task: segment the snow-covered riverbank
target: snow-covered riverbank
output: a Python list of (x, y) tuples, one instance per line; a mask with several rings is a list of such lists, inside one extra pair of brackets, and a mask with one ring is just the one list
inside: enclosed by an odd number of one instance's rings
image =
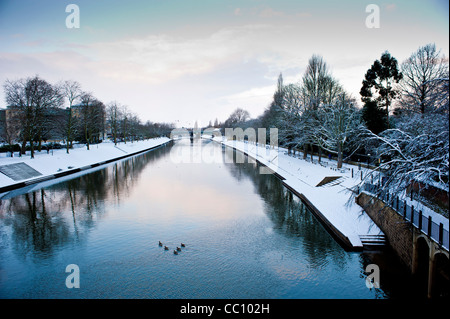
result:
[[(8, 172), (10, 176), (0, 172), (0, 189), (4, 189), (13, 185), (23, 183), (31, 183), (37, 180), (52, 178), (56, 175), (62, 175), (69, 172), (75, 172), (80, 169), (94, 165), (101, 164), (107, 161), (117, 159), (147, 150), (161, 145), (171, 140), (168, 138), (162, 137), (141, 141), (115, 144), (111, 142), (105, 142), (90, 146), (90, 151), (85, 147), (76, 147), (67, 154), (65, 149), (54, 150), (47, 153), (47, 151), (35, 152), (35, 159), (31, 159), (29, 155), (10, 157), (4, 157), (5, 153), (0, 159), (0, 167), (3, 167), (3, 171)], [(28, 178), (20, 178), (21, 176), (28, 177), (26, 173), (19, 171), (23, 168), (29, 171)]]
[[(374, 235), (384, 235), (378, 227), (354, 200), (349, 201), (350, 193), (349, 189), (359, 182), (361, 174), (357, 167), (344, 164), (343, 170), (337, 170), (335, 161), (331, 161), (322, 158), (322, 165), (301, 159), (287, 154), (287, 149), (269, 149), (240, 141), (227, 141), (217, 137), (215, 141), (244, 152), (268, 167), (282, 178), (284, 178), (283, 183), (297, 193), (303, 195), (321, 214), (337, 232), (348, 239), (354, 249), (360, 249), (363, 245), (360, 237)], [(332, 181), (321, 186), (316, 186), (327, 177), (337, 178)]]
[[(243, 152), (265, 165), (283, 179), (283, 183), (297, 193), (303, 195), (319, 212), (335, 230), (347, 238), (355, 249), (362, 247), (361, 237), (384, 234), (380, 229), (354, 200), (349, 200), (351, 189), (361, 181), (361, 174), (365, 175), (367, 169), (344, 163), (342, 169), (337, 169), (335, 161), (323, 157), (320, 164), (316, 161), (318, 156), (314, 156), (315, 161), (311, 162), (308, 155), (308, 160), (304, 160), (302, 154), (288, 155), (287, 149), (280, 148), (272, 149), (241, 141), (229, 141), (221, 137), (215, 137), (215, 141)], [(447, 218), (434, 212), (416, 201), (412, 202), (406, 197), (407, 204), (413, 204), (418, 209), (422, 210), (425, 217), (431, 215), (436, 222), (444, 224), (444, 228), (448, 230), (449, 222)], [(325, 185), (317, 186), (321, 183)]]

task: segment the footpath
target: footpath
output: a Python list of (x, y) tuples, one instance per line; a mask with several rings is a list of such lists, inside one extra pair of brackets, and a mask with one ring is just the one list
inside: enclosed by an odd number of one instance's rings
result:
[(67, 154), (65, 149), (36, 152), (33, 159), (27, 154), (19, 157), (16, 152), (14, 157), (6, 157), (5, 153), (1, 154), (0, 161), (0, 200), (4, 195), (4, 193), (20, 188), (41, 182), (74, 174), (89, 169), (144, 152), (168, 143), (171, 139), (164, 137), (146, 140), (115, 144), (108, 141), (98, 144), (90, 145), (90, 150), (87, 150), (86, 146), (77, 145)]

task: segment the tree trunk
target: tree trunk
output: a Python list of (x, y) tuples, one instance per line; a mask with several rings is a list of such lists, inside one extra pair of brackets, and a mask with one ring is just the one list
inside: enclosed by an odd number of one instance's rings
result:
[(24, 138), (22, 142), (21, 151), (20, 150), (21, 154), (25, 155), (26, 153), (26, 146), (27, 140), (24, 136)]
[(67, 132), (66, 149), (66, 153), (69, 154), (69, 150), (71, 146), (71, 138), (72, 114), (72, 110), (70, 106), (69, 108), (69, 112), (68, 121)]
[(303, 146), (303, 159), (306, 159), (307, 157), (307, 150), (308, 152), (307, 148), (308, 144), (307, 146), (306, 142)]
[[(390, 129), (389, 118), (389, 97), (388, 92), (385, 99), (386, 101), (386, 115), (387, 125), (387, 129)], [(386, 88), (388, 88), (389, 84), (388, 79), (386, 79)]]
[(123, 131), (124, 144), (126, 144), (127, 130), (127, 121), (125, 117), (124, 122), (124, 133)]
[(42, 148), (42, 139), (40, 134), (39, 133), (38, 140), (38, 151), (41, 152)]
[(342, 168), (343, 156), (342, 147), (341, 143), (338, 143), (338, 157), (337, 168)]
[(87, 148), (87, 150), (91, 149), (89, 147), (89, 139), (87, 126), (85, 126), (85, 136)]
[(33, 160), (34, 156), (34, 143), (32, 139), (30, 139), (30, 145), (31, 157)]

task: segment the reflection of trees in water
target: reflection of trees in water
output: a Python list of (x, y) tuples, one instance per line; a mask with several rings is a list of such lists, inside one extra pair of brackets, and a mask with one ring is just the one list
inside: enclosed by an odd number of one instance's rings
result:
[(59, 216), (59, 210), (53, 208), (51, 204), (48, 204), (46, 191), (42, 188), (41, 190), (25, 194), (21, 196), (13, 198), (3, 203), (5, 213), (3, 217), (4, 224), (11, 227), (12, 231), (11, 243), (20, 256), (26, 257), (29, 253), (36, 252), (43, 256), (47, 256), (51, 252), (54, 245), (60, 245), (66, 243), (70, 232), (69, 226), (65, 220)]
[(105, 207), (105, 202), (113, 202), (119, 206), (121, 197), (127, 196), (132, 188), (138, 180), (139, 176), (147, 165), (161, 157), (170, 148), (162, 147), (147, 153), (117, 162), (105, 168), (35, 191), (14, 197), (10, 199), (1, 201), (2, 223), (6, 226), (10, 226), (12, 235), (11, 242), (18, 254), (24, 258), (30, 253), (36, 253), (41, 256), (50, 256), (54, 248), (68, 243), (83, 240), (85, 232), (89, 231), (102, 216), (106, 214)]
[[(287, 236), (296, 236), (304, 239), (300, 241), (303, 249), (309, 258), (309, 263), (311, 267), (323, 265), (328, 257), (332, 258), (337, 265), (344, 266), (347, 258), (346, 253), (324, 228), (304, 203), (284, 186), (278, 178), (270, 174), (259, 174), (260, 164), (249, 163), (248, 157), (243, 163), (231, 164), (225, 164), (233, 177), (240, 181), (244, 178), (247, 178), (254, 183), (256, 189), (267, 205), (266, 206), (265, 212), (272, 221), (275, 229), (283, 233)], [(223, 157), (229, 162), (235, 152), (236, 156), (240, 156), (237, 151), (230, 152), (225, 151)]]

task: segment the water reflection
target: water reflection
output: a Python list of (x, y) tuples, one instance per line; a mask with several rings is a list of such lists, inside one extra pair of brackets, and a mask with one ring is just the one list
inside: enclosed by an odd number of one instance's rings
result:
[[(245, 160), (240, 159), (242, 164), (225, 164), (230, 173), (239, 181), (247, 177), (254, 185), (257, 193), (262, 197), (267, 204), (265, 212), (273, 223), (274, 227), (277, 231), (286, 235), (301, 238), (302, 250), (306, 255), (310, 268), (322, 268), (328, 261), (328, 257), (341, 267), (345, 267), (348, 257), (348, 255), (326, 231), (307, 206), (297, 197), (290, 192), (274, 175), (260, 174), (260, 164), (255, 162), (250, 157)], [(244, 156), (242, 153), (234, 151), (232, 152), (223, 152), (224, 155), (232, 158), (238, 156)], [(223, 162), (230, 163), (229, 159)]]
[(51, 186), (0, 201), (0, 217), (3, 224), (11, 228), (10, 241), (14, 246), (14, 250), (18, 256), (25, 259), (28, 255), (46, 258), (52, 257), (53, 250), (69, 243), (82, 242), (89, 231), (106, 214), (105, 201), (120, 204), (121, 198), (126, 197), (135, 184), (139, 182), (139, 176), (145, 167), (168, 153), (169, 147), (162, 147), (153, 151), (108, 165), (103, 168), (81, 174), (81, 176), (67, 180), (63, 182), (53, 181)]
[[(358, 255), (347, 253), (335, 242), (304, 204), (281, 184), (274, 175), (260, 174), (258, 164), (247, 161), (241, 153), (223, 149), (220, 145), (207, 141), (192, 141), (186, 140), (94, 170), (76, 177), (37, 186), (30, 191), (7, 199), (3, 197), (0, 203), (0, 234), (2, 241), (0, 248), (0, 296), (33, 297), (74, 297), (173, 298), (323, 298), (373, 297), (361, 279), (361, 262)], [(75, 261), (84, 271), (83, 283), (87, 288), (73, 292), (62, 287), (54, 274)], [(155, 244), (161, 240), (173, 246), (188, 239), (189, 245), (180, 255), (166, 254)], [(15, 274), (14, 269), (34, 269), (26, 274)], [(236, 156), (241, 164), (229, 163)], [(36, 267), (44, 262), (47, 268)], [(34, 282), (34, 286), (25, 285)]]
[(54, 246), (63, 244), (69, 240), (70, 231), (67, 222), (58, 216), (58, 211), (53, 208), (45, 190), (42, 190), (38, 192), (28, 193), (18, 198), (14, 198), (7, 202), (2, 209), (2, 217), (4, 224), (12, 229), (11, 239), (10, 241), (14, 246), (16, 252), (20, 252), (18, 255), (24, 258), (30, 253), (33, 255), (36, 253), (44, 257), (50, 256)]

